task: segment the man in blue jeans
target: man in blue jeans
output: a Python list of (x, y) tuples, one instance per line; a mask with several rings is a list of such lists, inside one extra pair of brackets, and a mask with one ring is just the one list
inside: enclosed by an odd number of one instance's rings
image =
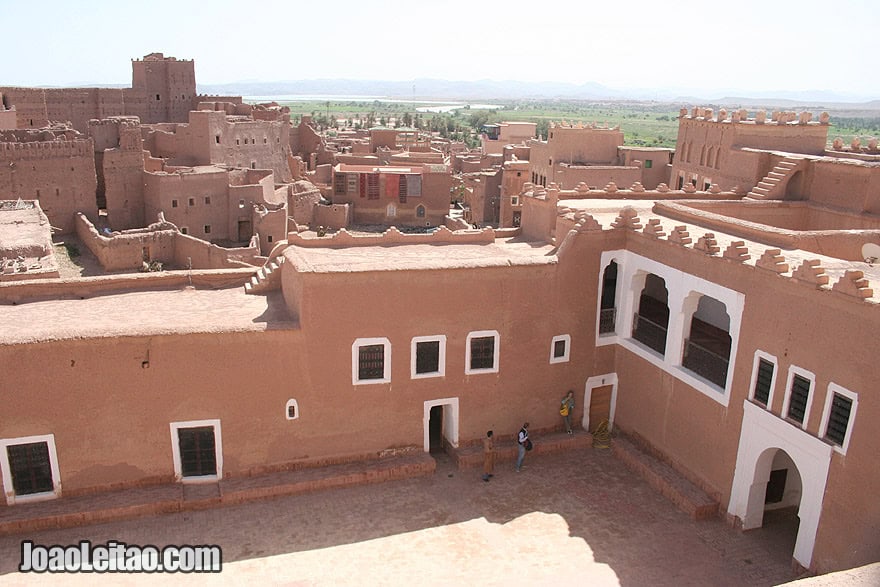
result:
[(528, 440), (528, 431), (529, 423), (525, 422), (518, 434), (517, 443), (518, 441), (518, 454), (515, 468), (516, 472), (520, 472), (526, 451), (526, 444)]

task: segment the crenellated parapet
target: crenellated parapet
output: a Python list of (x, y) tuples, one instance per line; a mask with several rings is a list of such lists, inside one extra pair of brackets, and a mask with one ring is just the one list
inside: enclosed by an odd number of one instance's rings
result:
[(708, 262), (735, 263), (758, 271), (770, 273), (817, 290), (831, 292), (857, 300), (875, 303), (874, 290), (869, 279), (862, 270), (855, 268), (843, 270), (836, 267), (832, 270), (827, 269), (820, 258), (803, 258), (803, 251), (798, 251), (787, 259), (781, 249), (742, 240), (728, 240), (722, 234), (723, 242), (712, 232), (703, 232), (701, 228), (693, 236), (686, 225), (668, 226), (669, 218), (648, 218), (643, 221), (633, 206), (623, 206), (614, 220), (604, 226), (586, 211), (562, 207), (559, 214), (576, 221), (575, 227), (569, 234), (590, 231), (606, 231), (623, 230), (630, 239), (630, 234), (637, 235), (655, 242), (666, 242), (704, 257)]
[(696, 106), (691, 109), (681, 108), (679, 114), (679, 119), (707, 122), (731, 124), (774, 125), (778, 126), (795, 125), (830, 125), (830, 116), (826, 111), (819, 114), (818, 121), (813, 121), (813, 113), (806, 111), (797, 112), (791, 111), (773, 111), (768, 114), (766, 110), (756, 110), (754, 117), (750, 117), (747, 109), (739, 109), (731, 111), (722, 108), (717, 113), (711, 108)]
[(411, 245), (420, 244), (490, 244), (495, 242), (496, 234), (493, 228), (452, 231), (442, 226), (430, 233), (405, 234), (393, 226), (378, 234), (354, 234), (343, 228), (331, 235), (323, 236), (314, 236), (301, 233), (288, 233), (288, 242), (292, 245), (309, 248), (375, 246), (387, 246), (407, 244)]
[(93, 158), (93, 144), (91, 139), (75, 139), (73, 140), (59, 140), (24, 142), (0, 142), (0, 161), (33, 160), (85, 157)]

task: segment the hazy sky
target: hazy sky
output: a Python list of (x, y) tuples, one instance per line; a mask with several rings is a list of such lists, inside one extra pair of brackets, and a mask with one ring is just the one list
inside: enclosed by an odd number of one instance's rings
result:
[(197, 81), (204, 84), (252, 80), (267, 81), (324, 78), (403, 80), (422, 78), (586, 82), (593, 81), (615, 88), (668, 88), (719, 96), (731, 90), (762, 91), (828, 90), (880, 99), (880, 79), (876, 63), (880, 10), (880, 0), (740, 0), (726, 4), (691, 0), (666, 1), (450, 0), (321, 1), (315, 0), (200, 1), (0, 0), (0, 85), (81, 85), (131, 82), (130, 60), (155, 51), (180, 58), (195, 59)]

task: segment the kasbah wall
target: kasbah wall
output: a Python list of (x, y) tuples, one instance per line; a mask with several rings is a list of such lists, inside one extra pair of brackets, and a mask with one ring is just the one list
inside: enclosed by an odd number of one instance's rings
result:
[(35, 142), (0, 142), (0, 185), (9, 186), (8, 199), (39, 199), (43, 210), (60, 232), (69, 233), (74, 231), (74, 214), (81, 211), (94, 219), (97, 210), (95, 201), (96, 179), (93, 141), (87, 138), (79, 139), (63, 139)]

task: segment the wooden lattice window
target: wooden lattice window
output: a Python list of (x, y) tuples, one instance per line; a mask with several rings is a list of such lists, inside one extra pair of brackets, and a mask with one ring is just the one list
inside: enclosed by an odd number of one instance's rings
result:
[(214, 426), (202, 426), (193, 428), (181, 428), (177, 429), (179, 445), (181, 472), (182, 477), (210, 476), (217, 474), (216, 450)]
[(787, 418), (799, 423), (803, 424), (808, 404), (811, 386), (810, 380), (799, 375), (795, 374), (792, 379), (791, 389), (787, 414)]
[(54, 488), (48, 443), (44, 442), (29, 443), (7, 446), (7, 454), (14, 491), (16, 495), (25, 495), (39, 493), (51, 492)]
[(825, 438), (838, 445), (843, 446), (850, 420), (853, 403), (851, 399), (840, 394), (834, 393), (825, 434)]
[(385, 346), (382, 344), (373, 344), (359, 347), (358, 354), (358, 379), (362, 380), (379, 379), (383, 379), (385, 371)]
[(769, 399), (775, 366), (773, 363), (760, 357), (758, 365), (753, 397), (756, 402), (764, 406), (767, 406)]
[(494, 360), (495, 338), (491, 336), (485, 337), (472, 338), (470, 342), (471, 346), (470, 365), (470, 370), (491, 369), (494, 367)]

